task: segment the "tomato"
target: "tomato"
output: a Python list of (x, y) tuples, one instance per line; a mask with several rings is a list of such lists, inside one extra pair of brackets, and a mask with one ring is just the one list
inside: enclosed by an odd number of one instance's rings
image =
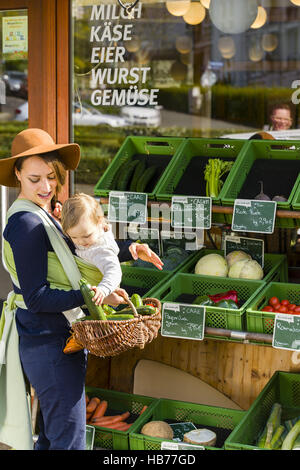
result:
[(270, 312), (272, 312), (275, 310), (270, 306), (269, 305), (264, 307), (263, 306), (262, 311)]
[(297, 307), (296, 306), (295, 304), (289, 304), (288, 307), (288, 309), (292, 311), (293, 310)]
[(300, 314), (300, 306), (296, 306), (294, 310), (292, 311), (296, 314)]
[(290, 304), (289, 300), (284, 299), (284, 300), (281, 301), (281, 305), (288, 306)]
[(271, 297), (269, 300), (269, 305), (272, 306), (279, 304), (280, 304), (280, 302), (278, 298), (274, 296), (275, 297)]
[(278, 304), (276, 304), (272, 307), (274, 310), (275, 311), (279, 311), (280, 308), (283, 307), (279, 302)]
[(283, 313), (287, 313), (288, 311), (287, 307), (283, 305), (278, 309), (278, 312)]

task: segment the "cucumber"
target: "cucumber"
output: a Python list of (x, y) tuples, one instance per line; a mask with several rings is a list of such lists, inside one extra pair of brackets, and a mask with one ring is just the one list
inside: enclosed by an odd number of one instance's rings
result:
[(133, 294), (131, 297), (131, 301), (135, 307), (141, 307), (143, 306), (143, 302), (141, 296), (140, 298), (139, 294)]
[(130, 162), (129, 162), (118, 178), (117, 187), (116, 189), (122, 191), (126, 191), (128, 184), (130, 178), (135, 168), (138, 164), (138, 160), (134, 160)]
[(147, 168), (142, 176), (139, 180), (136, 187), (136, 192), (144, 192), (146, 189), (148, 185), (154, 176), (156, 172), (157, 168), (156, 166), (151, 166)]
[(91, 286), (86, 280), (82, 278), (79, 283), (80, 285), (80, 290), (83, 296), (84, 300), (84, 301), (91, 316), (93, 320), (106, 320), (106, 317), (104, 312), (101, 306), (97, 306), (92, 300), (95, 294), (93, 290), (91, 290)]
[(133, 174), (131, 181), (129, 190), (134, 192), (136, 191), (136, 187), (139, 180), (142, 176), (146, 168), (146, 165), (144, 160), (141, 160), (136, 167)]
[(128, 161), (124, 161), (114, 175), (109, 189), (112, 190), (117, 190), (118, 188), (118, 182), (121, 176), (124, 172), (128, 165)]

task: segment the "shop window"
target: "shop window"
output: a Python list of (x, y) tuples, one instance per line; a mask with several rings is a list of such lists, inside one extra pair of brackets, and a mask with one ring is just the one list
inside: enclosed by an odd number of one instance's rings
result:
[(297, 130), (300, 80), (298, 68), (299, 59), (300, 7), (297, 0), (229, 0), (165, 1), (139, 0), (131, 11), (126, 11), (117, 0), (72, 0), (73, 86), (72, 102), (73, 106), (72, 120), (73, 138), (81, 145), (83, 157), (75, 176), (75, 185), (88, 184), (92, 188), (114, 156), (127, 135), (214, 137), (238, 135), (243, 137), (271, 127), (270, 114), (272, 105), (285, 103), (291, 107), (293, 121), (290, 126)]

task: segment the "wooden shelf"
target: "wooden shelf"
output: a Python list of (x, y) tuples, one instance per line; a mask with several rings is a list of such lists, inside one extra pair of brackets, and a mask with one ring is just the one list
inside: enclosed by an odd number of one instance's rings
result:
[[(280, 210), (280, 209), (276, 211), (276, 216), (277, 218), (300, 219), (300, 211), (288, 210)], [(212, 205), (212, 213), (221, 214), (233, 214), (233, 206), (226, 206)], [(165, 204), (165, 205), (170, 207), (171, 206), (171, 202), (167, 201), (149, 201), (149, 199), (147, 204), (148, 208), (152, 207), (156, 205), (158, 206), (161, 204)], [(109, 199), (107, 198), (101, 197), (100, 200), (102, 204), (108, 204)]]

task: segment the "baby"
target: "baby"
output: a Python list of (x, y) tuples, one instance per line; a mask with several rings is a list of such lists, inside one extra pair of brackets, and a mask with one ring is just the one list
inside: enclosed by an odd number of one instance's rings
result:
[(103, 210), (98, 202), (92, 197), (83, 193), (79, 193), (72, 196), (64, 202), (61, 212), (60, 222), (64, 233), (71, 238), (75, 246), (75, 251), (77, 256), (93, 264), (99, 269), (103, 276), (101, 282), (96, 286), (91, 286), (95, 293), (93, 300), (97, 306), (102, 304), (105, 297), (116, 290), (121, 296), (126, 295), (126, 291), (122, 289), (118, 289), (122, 276), (122, 271), (118, 257), (119, 249), (112, 232), (111, 228), (104, 218)]

